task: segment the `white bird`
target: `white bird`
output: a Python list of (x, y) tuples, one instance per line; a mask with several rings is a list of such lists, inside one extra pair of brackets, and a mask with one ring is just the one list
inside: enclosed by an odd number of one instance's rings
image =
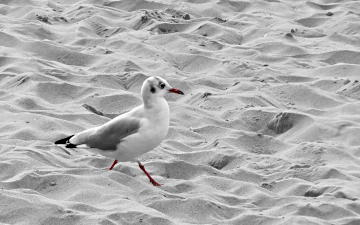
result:
[[(76, 146), (84, 144), (105, 156), (110, 157), (115, 159), (109, 170), (113, 169), (117, 162), (131, 161), (158, 146), (168, 133), (169, 121), (169, 107), (164, 95), (169, 92), (185, 95), (182, 91), (171, 86), (167, 81), (160, 77), (150, 77), (144, 81), (141, 89), (141, 93), (143, 100), (143, 104), (126, 113), (122, 114), (100, 126), (88, 129), (55, 142), (55, 144), (65, 144), (67, 148), (76, 148)], [(137, 161), (140, 168), (147, 176), (154, 186), (160, 186), (160, 184), (154, 180), (139, 161)]]

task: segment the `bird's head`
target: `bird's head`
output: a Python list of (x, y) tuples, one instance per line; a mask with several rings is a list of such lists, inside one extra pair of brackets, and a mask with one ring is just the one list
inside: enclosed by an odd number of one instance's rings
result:
[(158, 76), (154, 76), (146, 79), (143, 84), (142, 87), (141, 91), (143, 98), (163, 97), (166, 93), (174, 93), (184, 95), (184, 94), (181, 90), (174, 88), (164, 79)]

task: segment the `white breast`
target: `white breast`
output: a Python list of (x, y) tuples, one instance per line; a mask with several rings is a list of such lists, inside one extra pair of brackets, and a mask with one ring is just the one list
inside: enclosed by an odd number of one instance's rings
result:
[(120, 161), (130, 161), (135, 159), (141, 155), (149, 151), (158, 146), (161, 142), (166, 136), (168, 132), (169, 124), (169, 107), (165, 99), (161, 99), (164, 100), (158, 103), (156, 108), (152, 108), (144, 111), (144, 116), (141, 120), (141, 127), (137, 133), (128, 137), (118, 145), (116, 153), (115, 158)]

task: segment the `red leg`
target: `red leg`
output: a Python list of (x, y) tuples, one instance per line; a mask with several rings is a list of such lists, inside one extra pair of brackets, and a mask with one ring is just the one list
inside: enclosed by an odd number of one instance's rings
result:
[(114, 162), (113, 163), (109, 169), (110, 170), (112, 170), (114, 166), (118, 163), (118, 160), (114, 160)]
[(140, 161), (138, 161), (138, 164), (140, 168), (146, 175), (149, 179), (151, 183), (155, 186), (161, 186), (161, 184), (160, 184), (154, 180), (146, 170), (144, 166), (142, 165)]

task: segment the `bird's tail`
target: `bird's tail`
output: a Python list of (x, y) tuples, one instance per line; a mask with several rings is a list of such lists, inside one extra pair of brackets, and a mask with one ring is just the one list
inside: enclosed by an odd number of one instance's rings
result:
[(55, 141), (55, 144), (61, 144), (72, 145), (69, 140), (75, 135), (70, 135), (72, 136), (69, 136), (65, 138)]

